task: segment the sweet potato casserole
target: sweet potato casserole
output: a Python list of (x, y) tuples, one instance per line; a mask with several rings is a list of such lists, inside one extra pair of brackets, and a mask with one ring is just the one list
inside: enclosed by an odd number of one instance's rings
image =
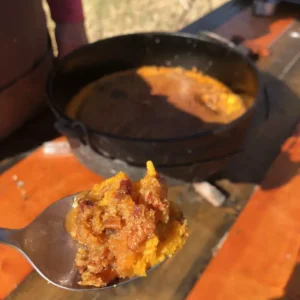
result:
[(187, 236), (187, 223), (179, 209), (167, 199), (167, 187), (164, 181), (156, 171), (151, 161), (147, 162), (147, 172), (144, 178), (137, 182), (131, 182), (127, 175), (122, 172), (96, 185), (89, 192), (83, 192), (76, 197), (73, 207), (66, 221), (67, 230), (80, 245), (76, 256), (75, 263), (81, 276), (80, 285), (102, 287), (112, 283), (114, 279), (139, 276), (145, 276), (148, 269), (158, 264), (170, 256), (185, 243)]
[(81, 121), (89, 128), (102, 132), (135, 138), (147, 138), (156, 139), (189, 136), (204, 130), (208, 130), (216, 128), (223, 124), (227, 124), (243, 115), (253, 102), (251, 97), (234, 92), (222, 82), (195, 69), (191, 70), (186, 70), (179, 67), (167, 67), (146, 66), (136, 69), (126, 70), (106, 75), (82, 88), (68, 104), (66, 108), (66, 113), (71, 119)]

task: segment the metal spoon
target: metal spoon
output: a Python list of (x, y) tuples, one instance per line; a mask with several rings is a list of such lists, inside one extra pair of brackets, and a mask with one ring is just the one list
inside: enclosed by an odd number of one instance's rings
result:
[[(10, 229), (0, 228), (0, 243), (6, 244), (15, 248), (24, 255), (26, 259), (30, 262), (37, 272), (49, 282), (61, 288), (77, 291), (97, 290), (111, 288), (129, 282), (139, 277), (120, 279), (115, 281), (103, 288), (80, 286), (78, 283), (80, 276), (74, 263), (75, 257), (77, 250), (77, 244), (65, 229), (65, 218), (72, 206), (74, 198), (77, 194), (75, 194), (64, 198), (52, 204), (46, 209), (31, 223), (27, 226), (21, 229)], [(155, 269), (156, 266), (149, 270)]]

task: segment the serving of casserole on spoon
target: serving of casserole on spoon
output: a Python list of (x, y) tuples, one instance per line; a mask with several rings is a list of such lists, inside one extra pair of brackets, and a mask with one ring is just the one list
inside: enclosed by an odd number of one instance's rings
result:
[(60, 287), (72, 290), (90, 290), (113, 287), (130, 281), (146, 274), (183, 246), (188, 235), (187, 223), (179, 209), (167, 199), (167, 187), (163, 179), (156, 171), (151, 161), (147, 163), (147, 174), (138, 182), (132, 182), (127, 175), (121, 172), (97, 185), (90, 190), (66, 197), (54, 203), (45, 210), (30, 224), (26, 227), (21, 229), (8, 229), (0, 228), (0, 242), (10, 245), (18, 249), (29, 261), (41, 276), (50, 282)]

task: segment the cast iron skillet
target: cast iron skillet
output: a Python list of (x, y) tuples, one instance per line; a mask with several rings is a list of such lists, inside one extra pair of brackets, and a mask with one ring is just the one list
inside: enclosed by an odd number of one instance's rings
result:
[[(51, 74), (48, 85), (50, 105), (58, 120), (56, 124), (59, 131), (68, 138), (74, 150), (84, 144), (102, 157), (123, 161), (132, 166), (144, 167), (145, 161), (151, 159), (158, 168), (162, 168), (187, 166), (231, 156), (239, 150), (252, 117), (260, 91), (260, 87), (258, 71), (248, 56), (233, 43), (210, 32), (202, 32), (197, 35), (193, 35), (182, 33), (142, 33), (119, 36), (99, 41), (79, 49), (63, 59)], [(118, 71), (140, 67), (147, 65), (170, 66), (180, 66), (187, 69), (195, 68), (221, 81), (235, 91), (241, 91), (248, 94), (256, 99), (253, 106), (242, 116), (229, 124), (221, 126), (214, 130), (197, 132), (183, 137), (164, 139), (156, 139), (136, 138), (114, 135), (108, 132), (95, 131), (80, 122), (69, 119), (64, 112), (67, 103), (82, 87), (104, 75)]]

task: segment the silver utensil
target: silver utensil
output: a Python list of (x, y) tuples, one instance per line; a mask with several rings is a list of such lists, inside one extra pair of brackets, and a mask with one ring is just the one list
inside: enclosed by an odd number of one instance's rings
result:
[[(9, 245), (15, 248), (22, 253), (40, 275), (49, 282), (61, 288), (77, 291), (97, 290), (106, 289), (130, 282), (139, 277), (120, 279), (115, 281), (105, 287), (100, 288), (94, 287), (80, 286), (78, 283), (80, 276), (74, 263), (77, 250), (77, 244), (65, 229), (65, 218), (72, 206), (74, 198), (78, 194), (74, 194), (57, 201), (44, 210), (34, 221), (27, 226), (21, 229), (10, 229), (0, 228), (0, 243)], [(149, 270), (155, 269), (156, 266)]]

